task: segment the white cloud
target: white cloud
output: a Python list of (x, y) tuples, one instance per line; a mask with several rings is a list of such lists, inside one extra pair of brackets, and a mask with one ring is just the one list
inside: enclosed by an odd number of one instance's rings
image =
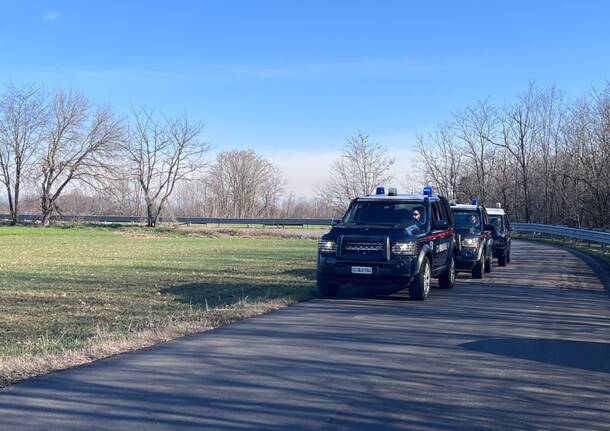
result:
[(50, 22), (57, 20), (60, 16), (61, 15), (60, 12), (56, 11), (49, 11), (42, 15), (41, 19), (43, 23)]
[(333, 161), (339, 156), (339, 153), (327, 152), (316, 150), (311, 151), (295, 150), (266, 155), (269, 160), (281, 170), (283, 178), (286, 180), (286, 192), (292, 192), (298, 197), (315, 197), (316, 187), (328, 178), (328, 173)]
[[(292, 192), (298, 197), (314, 197), (316, 193), (316, 187), (323, 184), (329, 177), (329, 170), (334, 160), (340, 156), (340, 151), (307, 150), (295, 150), (264, 155), (281, 170), (283, 177), (286, 181), (286, 193)], [(401, 193), (417, 191), (421, 186), (419, 179), (419, 173), (416, 167), (416, 155), (413, 150), (394, 147), (390, 147), (390, 154), (396, 161), (390, 172), (394, 177), (392, 183), (386, 186), (396, 186)]]

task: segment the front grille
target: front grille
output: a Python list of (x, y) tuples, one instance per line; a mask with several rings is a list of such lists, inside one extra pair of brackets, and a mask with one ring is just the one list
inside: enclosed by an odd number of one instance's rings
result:
[(383, 242), (379, 241), (351, 241), (347, 240), (349, 241), (344, 241), (343, 246), (343, 251), (362, 252), (376, 252), (383, 251), (384, 247)]
[(385, 238), (378, 237), (369, 239), (360, 237), (356, 238), (343, 237), (341, 245), (341, 257), (345, 259), (382, 261), (387, 259), (387, 249), (389, 241)]

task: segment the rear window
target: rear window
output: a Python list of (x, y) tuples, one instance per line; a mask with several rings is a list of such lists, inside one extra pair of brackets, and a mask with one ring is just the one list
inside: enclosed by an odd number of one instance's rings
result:
[(353, 204), (343, 218), (343, 223), (349, 224), (386, 225), (425, 225), (427, 218), (427, 214), (423, 203), (415, 202), (403, 202), (381, 201), (377, 202), (369, 201), (361, 201)]

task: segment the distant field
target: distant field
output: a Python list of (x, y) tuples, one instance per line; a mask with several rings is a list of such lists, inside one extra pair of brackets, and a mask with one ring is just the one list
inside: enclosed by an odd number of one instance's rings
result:
[[(314, 296), (315, 239), (255, 235), (247, 237), (235, 236), (234, 232), (201, 232), (185, 230), (151, 230), (136, 228), (73, 227), (67, 228), (49, 228), (0, 226), (0, 311), (0, 384), (31, 375), (91, 359), (208, 327), (212, 327)], [(45, 358), (38, 370), (29, 370), (25, 363), (34, 358)], [(112, 344), (113, 340), (124, 347), (96, 348), (95, 344)], [(149, 335), (130, 344), (130, 338), (137, 339), (143, 332)], [(61, 355), (81, 358), (76, 360), (61, 360)]]

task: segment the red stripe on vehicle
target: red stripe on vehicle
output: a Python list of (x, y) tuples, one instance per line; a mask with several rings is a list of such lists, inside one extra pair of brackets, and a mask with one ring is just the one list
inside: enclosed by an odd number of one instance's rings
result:
[(437, 233), (422, 237), (417, 239), (417, 241), (426, 241), (451, 235), (453, 234), (453, 230), (449, 228), (449, 230), (442, 232)]

